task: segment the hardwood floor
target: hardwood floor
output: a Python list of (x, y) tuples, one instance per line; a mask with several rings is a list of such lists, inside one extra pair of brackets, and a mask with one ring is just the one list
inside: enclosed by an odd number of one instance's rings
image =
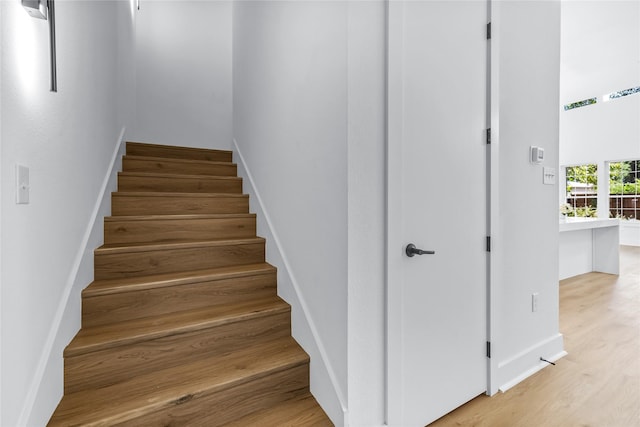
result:
[(499, 393), (492, 397), (480, 396), (430, 425), (435, 426), (522, 427), (629, 427), (640, 426), (640, 247), (622, 246), (620, 252), (622, 273), (618, 276), (599, 273), (590, 273), (560, 281), (560, 328), (565, 340), (565, 349), (569, 354), (557, 362), (557, 366), (544, 369), (503, 394)]

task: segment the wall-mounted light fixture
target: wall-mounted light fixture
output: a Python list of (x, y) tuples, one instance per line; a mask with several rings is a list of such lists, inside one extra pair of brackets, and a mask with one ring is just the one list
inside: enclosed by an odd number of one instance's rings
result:
[(49, 28), (50, 56), (51, 86), (50, 90), (53, 92), (57, 92), (57, 78), (56, 55), (55, 26), (55, 13), (54, 0), (22, 0), (22, 5), (30, 16), (40, 19), (48, 20)]
[(22, 4), (25, 9), (29, 15), (35, 18), (47, 20), (47, 8), (45, 0), (22, 0)]

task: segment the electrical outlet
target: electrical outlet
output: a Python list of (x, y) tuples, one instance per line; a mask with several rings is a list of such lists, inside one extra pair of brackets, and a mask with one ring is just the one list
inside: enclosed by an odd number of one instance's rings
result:
[(533, 293), (532, 296), (531, 300), (531, 304), (532, 312), (537, 312), (538, 310), (539, 297), (539, 293)]

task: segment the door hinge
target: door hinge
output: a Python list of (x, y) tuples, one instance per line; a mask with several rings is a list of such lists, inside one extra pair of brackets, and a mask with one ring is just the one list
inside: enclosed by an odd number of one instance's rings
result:
[(491, 358), (491, 344), (488, 340), (486, 343), (486, 356), (487, 358)]
[(491, 144), (491, 128), (487, 128), (486, 131), (486, 144)]
[(487, 252), (491, 252), (491, 238), (490, 236), (486, 236), (486, 250)]
[(488, 22), (486, 28), (486, 36), (487, 40), (490, 40), (491, 38), (491, 22)]

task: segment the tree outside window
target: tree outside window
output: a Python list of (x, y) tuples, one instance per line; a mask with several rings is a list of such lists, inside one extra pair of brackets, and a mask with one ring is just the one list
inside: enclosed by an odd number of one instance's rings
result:
[(609, 166), (609, 195), (610, 201), (609, 205), (610, 217), (631, 220), (640, 220), (640, 160), (629, 160), (631, 161), (611, 162)]
[(597, 217), (597, 190), (598, 186), (597, 179), (597, 164), (587, 164), (582, 165), (570, 166), (566, 168), (566, 189), (567, 197), (566, 202), (572, 208), (568, 211), (567, 216), (574, 217)]

